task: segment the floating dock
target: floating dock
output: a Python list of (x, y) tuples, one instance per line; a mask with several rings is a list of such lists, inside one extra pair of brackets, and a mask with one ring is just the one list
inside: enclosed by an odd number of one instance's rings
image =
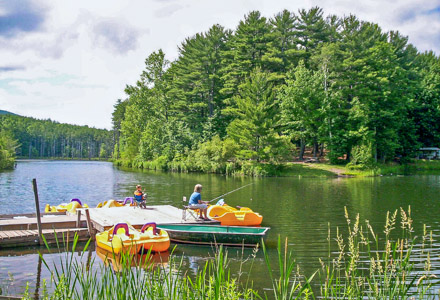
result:
[[(107, 230), (117, 223), (123, 222), (124, 223), (129, 223), (136, 228), (141, 228), (146, 222), (154, 222), (157, 224), (194, 223), (199, 223), (194, 212), (182, 210), (170, 205), (159, 205), (155, 206), (149, 206), (145, 209), (130, 206), (114, 208), (90, 208), (88, 209), (93, 227), (99, 232)], [(217, 224), (220, 222), (214, 221), (205, 221), (202, 223)], [(84, 209), (79, 209), (84, 213)]]
[[(156, 206), (149, 206), (145, 209), (134, 207), (97, 208), (77, 209), (77, 215), (69, 215), (65, 213), (46, 214), (42, 214), (40, 225), (43, 234), (48, 244), (54, 244), (57, 240), (62, 243), (63, 239), (73, 240), (74, 235), (76, 232), (80, 241), (87, 241), (90, 237), (93, 239), (96, 232), (107, 230), (114, 225), (121, 222), (129, 223), (136, 228), (141, 228), (146, 222), (154, 222), (158, 224), (174, 224), (179, 223), (196, 224), (219, 224), (219, 221), (198, 221), (196, 215), (193, 211), (180, 209), (170, 205), (160, 205)], [(42, 240), (39, 238), (37, 217), (33, 214), (0, 215), (0, 249), (21, 246), (26, 246), (42, 244)]]

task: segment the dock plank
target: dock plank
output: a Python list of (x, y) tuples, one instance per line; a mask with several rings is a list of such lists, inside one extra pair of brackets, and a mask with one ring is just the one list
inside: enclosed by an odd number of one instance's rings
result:
[[(63, 228), (76, 228), (76, 223), (77, 217), (73, 215), (46, 215), (41, 218), (42, 229)], [(0, 220), (0, 231), (11, 230), (30, 230), (37, 229), (37, 221), (35, 217), (31, 217), (27, 218), (9, 219), (4, 219)], [(81, 227), (85, 227), (85, 223), (83, 221)]]
[[(11, 247), (33, 245), (38, 244), (38, 231), (20, 230), (16, 230), (14, 231), (6, 231), (0, 232), (0, 248), (6, 248)], [(56, 243), (56, 239), (62, 243), (62, 239), (63, 233), (67, 242), (67, 235), (69, 235), (69, 241), (72, 241), (75, 233), (77, 233), (80, 241), (85, 241), (89, 239), (88, 232), (86, 228), (80, 228), (74, 229), (70, 228), (68, 229), (46, 230), (43, 231), (46, 241), (50, 244)]]

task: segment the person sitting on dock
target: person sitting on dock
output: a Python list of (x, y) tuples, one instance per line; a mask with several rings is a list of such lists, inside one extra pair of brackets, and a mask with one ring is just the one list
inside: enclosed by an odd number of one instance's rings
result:
[(137, 184), (136, 189), (134, 192), (134, 198), (136, 202), (137, 206), (138, 206), (141, 208), (146, 208), (146, 194), (143, 193), (140, 185), (138, 185)]
[(201, 200), (201, 195), (202, 185), (200, 184), (196, 184), (194, 188), (194, 191), (191, 196), (189, 202), (189, 204), (193, 210), (195, 208), (199, 209), (199, 219), (209, 220), (207, 216), (207, 202), (205, 202)]

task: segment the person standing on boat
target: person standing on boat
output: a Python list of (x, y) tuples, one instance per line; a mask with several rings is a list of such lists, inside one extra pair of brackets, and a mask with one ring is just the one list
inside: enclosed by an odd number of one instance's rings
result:
[(196, 208), (199, 209), (199, 217), (200, 219), (209, 220), (207, 216), (207, 202), (201, 200), (201, 195), (202, 185), (200, 184), (196, 184), (194, 188), (194, 191), (190, 197), (189, 204), (192, 208)]
[(134, 192), (134, 198), (136, 202), (137, 205), (141, 208), (146, 208), (146, 199), (145, 195), (142, 191), (142, 189), (140, 185), (138, 185), (137, 184), (136, 189)]

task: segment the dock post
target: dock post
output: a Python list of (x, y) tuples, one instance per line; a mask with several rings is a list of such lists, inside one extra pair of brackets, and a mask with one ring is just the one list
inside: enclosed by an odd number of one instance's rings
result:
[(76, 210), (77, 216), (76, 224), (76, 228), (80, 228), (81, 224), (81, 210)]
[(39, 244), (42, 244), (42, 236), (41, 219), (40, 212), (39, 201), (37, 185), (37, 183), (35, 177), (32, 181), (35, 199), (36, 210), (37, 226), (38, 230)]

